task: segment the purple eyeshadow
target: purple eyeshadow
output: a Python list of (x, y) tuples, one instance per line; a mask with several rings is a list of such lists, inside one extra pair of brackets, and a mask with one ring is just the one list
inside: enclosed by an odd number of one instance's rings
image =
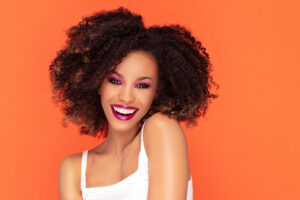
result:
[(111, 74), (109, 76), (108, 74), (108, 79), (114, 79), (122, 83), (123, 85), (124, 83), (122, 80)]
[[(119, 81), (122, 85), (125, 84), (123, 80), (120, 79), (113, 74), (109, 74), (107, 77), (108, 80), (111, 81), (109, 80), (114, 80)], [(140, 81), (142, 82), (138, 82), (134, 84), (134, 87), (137, 87), (135, 86), (142, 84), (140, 85), (144, 85), (147, 87), (141, 87), (143, 88), (147, 88), (151, 86), (151, 82), (145, 81)]]
[(149, 88), (151, 85), (151, 83), (147, 82), (139, 82), (135, 84), (134, 87), (139, 84), (144, 84), (148, 86)]

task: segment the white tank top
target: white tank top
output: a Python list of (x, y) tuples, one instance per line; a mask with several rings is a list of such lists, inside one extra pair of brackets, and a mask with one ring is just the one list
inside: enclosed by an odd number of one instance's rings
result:
[[(141, 142), (139, 156), (138, 164), (138, 168), (135, 172), (119, 182), (107, 186), (86, 188), (86, 166), (87, 162), (88, 150), (87, 150), (82, 153), (81, 172), (81, 186), (82, 196), (83, 200), (116, 200), (114, 199), (123, 200), (147, 200), (148, 190), (148, 159), (144, 148), (143, 137), (143, 130), (145, 122), (142, 127), (141, 134)], [(186, 200), (193, 200), (193, 192), (192, 177), (191, 175), (188, 181), (187, 192)]]

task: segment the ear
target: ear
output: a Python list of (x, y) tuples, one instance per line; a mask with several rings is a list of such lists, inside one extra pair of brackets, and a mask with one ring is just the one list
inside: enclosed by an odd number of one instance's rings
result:
[(100, 96), (101, 94), (102, 90), (101, 92), (101, 87), (99, 87), (97, 91)]

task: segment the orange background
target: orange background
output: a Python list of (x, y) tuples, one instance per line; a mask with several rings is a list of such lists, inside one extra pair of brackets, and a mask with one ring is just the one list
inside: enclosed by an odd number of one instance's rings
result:
[(64, 43), (66, 38), (65, 32), (69, 27), (78, 23), (81, 17), (103, 9), (111, 9), (123, 6), (142, 15), (146, 26), (157, 24), (161, 25), (174, 23), (184, 25), (203, 43), (211, 57), (214, 68), (213, 76), (220, 85), (219, 98), (210, 105), (206, 118), (199, 119), (197, 128), (188, 129), (182, 124), (187, 137), (194, 188), (194, 200), (300, 200), (300, 162), (299, 95), (300, 66), (299, 53), (299, 3), (295, 1), (258, 0), (254, 1), (226, 0), (164, 0), (93, 1), (65, 0), (39, 1), (35, 0), (21, 1), (0, 1), (0, 81), (1, 98), (0, 103), (1, 140), (0, 149), (1, 166), (0, 175), (0, 199), (18, 200), (23, 199), (34, 200), (49, 199), (58, 199), (58, 170), (60, 161), (66, 156), (98, 145), (101, 141), (91, 137), (79, 135), (77, 127), (71, 124), (65, 129), (61, 126), (62, 116), (59, 109), (52, 104), (48, 69), (51, 61)]

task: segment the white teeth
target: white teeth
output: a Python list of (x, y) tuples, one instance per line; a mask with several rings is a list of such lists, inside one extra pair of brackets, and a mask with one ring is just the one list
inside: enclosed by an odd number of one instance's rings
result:
[(118, 108), (114, 106), (113, 105), (114, 110), (120, 113), (125, 114), (130, 114), (134, 113), (135, 109), (128, 109)]

